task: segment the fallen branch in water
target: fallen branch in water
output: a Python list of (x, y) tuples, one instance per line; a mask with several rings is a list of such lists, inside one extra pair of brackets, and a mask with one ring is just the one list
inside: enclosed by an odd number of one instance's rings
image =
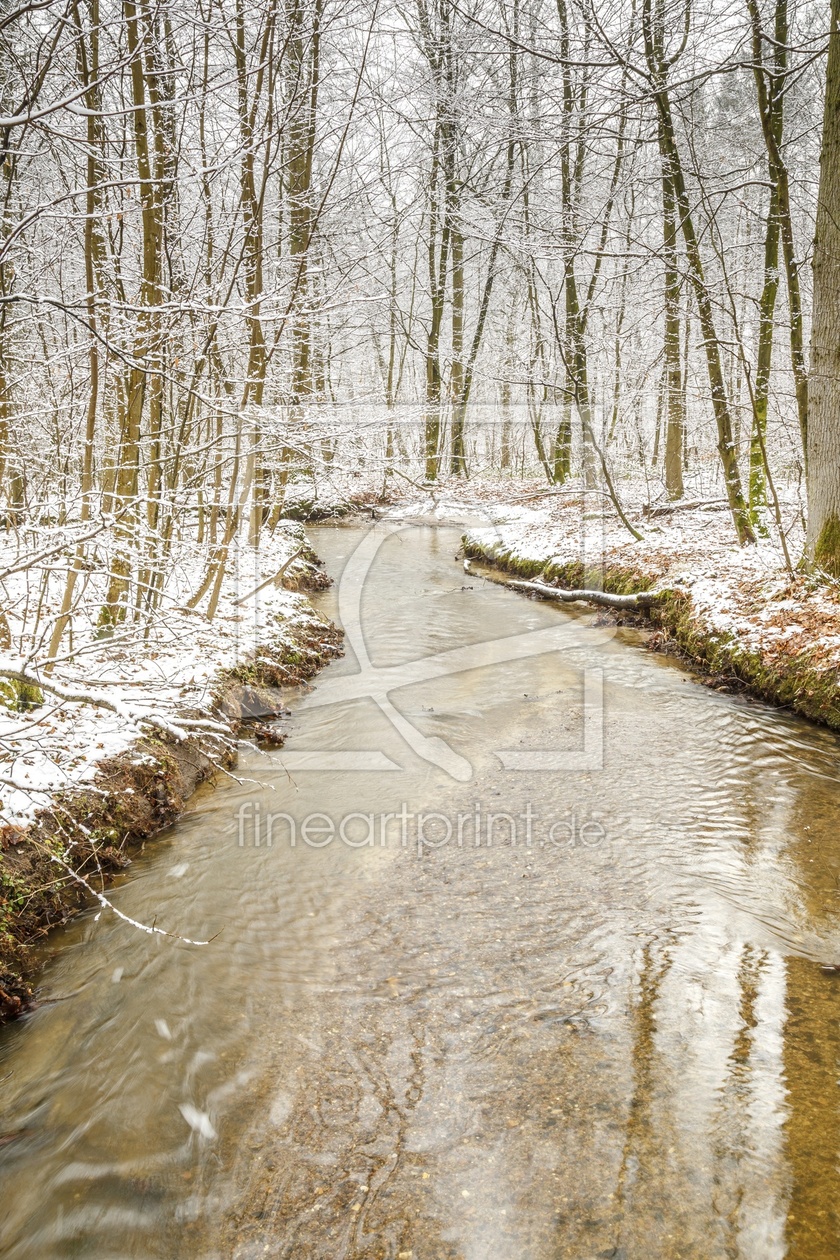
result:
[(633, 594), (616, 594), (594, 590), (567, 590), (553, 587), (538, 581), (510, 580), (504, 583), (508, 588), (534, 593), (543, 598), (565, 603), (582, 602), (614, 609), (646, 609), (661, 601), (665, 593), (650, 591)]
[[(646, 591), (625, 595), (585, 589), (571, 590), (554, 587), (539, 581), (513, 580), (501, 578), (493, 580), (511, 589), (520, 590), (538, 595), (542, 598), (565, 603), (583, 602), (614, 609), (646, 609), (660, 602), (670, 592), (666, 591)], [(466, 573), (473, 574), (469, 559), (464, 559), (464, 569)]]
[(68, 863), (62, 857), (39, 845), (50, 859), (64, 869), (67, 875), (83, 887), (99, 903), (101, 908), (111, 912), (124, 922), (146, 934), (163, 936), (186, 944), (198, 946), (209, 945), (220, 933), (206, 940), (191, 939), (174, 932), (170, 932), (156, 926), (156, 923), (149, 925), (131, 917), (119, 909)]

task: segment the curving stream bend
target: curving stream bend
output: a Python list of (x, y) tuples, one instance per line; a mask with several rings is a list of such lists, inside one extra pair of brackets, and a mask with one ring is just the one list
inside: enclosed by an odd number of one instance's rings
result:
[(840, 982), (820, 973), (818, 961), (840, 960), (840, 783), (836, 737), (777, 711), (713, 693), (687, 678), (676, 662), (642, 651), (640, 632), (598, 625), (596, 617), (529, 601), (460, 571), (457, 530), (353, 526), (310, 531), (338, 586), (317, 601), (349, 628), (348, 656), (325, 669), (304, 703), (296, 702), (283, 751), (245, 750), (236, 776), (199, 795), (187, 817), (140, 855), (112, 897), (126, 915), (211, 944), (199, 947), (144, 935), (110, 915), (92, 913), (68, 928), (43, 980), (44, 1006), (0, 1035), (0, 1253), (9, 1260), (259, 1257), (332, 1260), (537, 1260), (620, 1256), (626, 1260), (818, 1260), (838, 1254), (840, 1234)]

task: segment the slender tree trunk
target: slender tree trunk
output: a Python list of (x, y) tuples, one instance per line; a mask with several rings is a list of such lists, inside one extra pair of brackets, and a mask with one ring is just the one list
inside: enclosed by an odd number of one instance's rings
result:
[[(259, 67), (255, 75), (249, 77), (246, 50), (246, 21), (244, 0), (236, 0), (236, 59), (241, 152), (240, 175), (241, 199), (244, 234), (244, 275), (249, 343), (246, 377), (240, 409), (249, 431), (250, 448), (248, 456), (253, 497), (249, 519), (249, 539), (252, 546), (257, 546), (264, 514), (267, 476), (263, 466), (261, 410), (264, 395), (267, 361), (266, 347), (262, 324), (263, 272), (263, 196), (257, 180), (256, 169), (257, 150), (266, 146), (256, 143), (255, 132), (273, 40), (276, 12), (273, 4), (269, 9), (260, 45)], [(271, 134), (270, 109), (266, 133)]]
[(563, 393), (560, 416), (554, 442), (552, 466), (553, 481), (558, 484), (563, 484), (571, 475), (572, 428), (571, 419), (571, 396), (569, 385)]
[(457, 222), (453, 227), (451, 235), (452, 273), (452, 357), (450, 373), (450, 388), (452, 413), (450, 459), (450, 471), (457, 476), (466, 476), (466, 464), (464, 448), (464, 423), (463, 406), (465, 382), (464, 347), (464, 263), (463, 258), (464, 240)]
[(778, 290), (779, 230), (777, 189), (772, 187), (765, 231), (764, 260), (764, 281), (759, 306), (759, 330), (754, 393), (754, 417), (750, 447), (750, 473), (749, 482), (751, 518), (758, 531), (766, 532), (761, 521), (761, 511), (767, 503), (763, 450), (766, 441), (768, 408), (775, 320), (775, 309)]
[(132, 366), (128, 372), (121, 418), (121, 435), (114, 494), (121, 514), (110, 581), (100, 620), (103, 628), (114, 625), (125, 618), (130, 572), (130, 551), (135, 540), (140, 463), (140, 449), (150, 367), (155, 369), (160, 348), (161, 257), (163, 229), (161, 207), (161, 188), (153, 166), (154, 136), (150, 134), (156, 120), (147, 100), (144, 52), (149, 36), (148, 29), (141, 30), (139, 9), (133, 0), (124, 0), (123, 8), (130, 65), (134, 144), (140, 188), (142, 232), (142, 270), (140, 300)]
[(292, 324), (292, 392), (296, 404), (312, 393), (311, 357), (312, 331), (309, 307), (309, 250), (312, 234), (312, 213), (311, 194), (320, 67), (320, 0), (316, 0), (311, 24), (306, 21), (305, 0), (287, 0), (288, 40), (288, 72), (290, 108), (285, 169), (286, 191), (289, 208), (289, 250), (295, 273), (295, 302)]
[(511, 465), (511, 385), (509, 373), (510, 369), (506, 367), (504, 376), (501, 382), (499, 401), (500, 405), (501, 423), (499, 465), (502, 471), (508, 471)]
[[(100, 115), (100, 90), (95, 86), (99, 77), (99, 0), (89, 0), (90, 30), (89, 45), (85, 45), (81, 15), (77, 4), (73, 5), (74, 18), (79, 34), (77, 52), (79, 76), (86, 89), (84, 98), (87, 114), (86, 213), (84, 231), (84, 248), (87, 318), (89, 330), (89, 389), (82, 463), (81, 502), (81, 521), (85, 524), (91, 518), (94, 483), (94, 448), (100, 388), (100, 370), (96, 290), (104, 249), (101, 233), (101, 170), (102, 127)], [(57, 655), (62, 639), (70, 620), (75, 589), (84, 560), (84, 549), (81, 544), (76, 551), (73, 564), (68, 573), (59, 613), (50, 638), (48, 656), (51, 660)]]
[(663, 192), (663, 253), (665, 268), (664, 357), (666, 417), (665, 422), (665, 451), (664, 466), (666, 493), (670, 500), (677, 500), (683, 497), (683, 463), (684, 419), (682, 385), (680, 331), (680, 282), (676, 244), (677, 240), (676, 205), (673, 181), (667, 160), (663, 160), (662, 186)]
[(776, 208), (788, 296), (790, 327), (790, 349), (803, 454), (807, 461), (808, 379), (804, 348), (804, 322), (790, 198), (788, 169), (782, 151), (784, 97), (786, 85), (788, 32), (787, 0), (776, 0), (775, 11), (772, 72), (765, 69), (763, 59), (763, 36), (757, 0), (747, 0), (752, 29), (753, 65), (762, 130), (768, 155), (769, 174), (776, 201)]
[[(518, 89), (518, 51), (512, 45), (509, 51), (509, 81), (508, 102), (509, 124), (505, 155), (505, 172), (501, 193), (497, 226), (491, 246), (475, 327), (468, 357), (463, 371), (459, 371), (460, 389), (453, 392), (455, 403), (453, 411), (453, 470), (464, 476), (467, 472), (464, 451), (464, 430), (476, 365), (483, 338), (493, 290), (497, 274), (498, 259), (511, 198), (517, 147)], [(463, 237), (460, 241), (461, 304), (463, 308)], [(518, 0), (513, 0), (514, 33), (518, 32)], [(460, 313), (461, 337), (463, 336), (463, 309)], [(456, 333), (453, 314), (453, 338)], [(453, 366), (456, 357), (453, 345)], [(453, 203), (457, 194), (453, 191)]]
[(661, 38), (656, 29), (656, 19), (651, 11), (651, 0), (643, 0), (642, 20), (646, 57), (654, 88), (654, 97), (658, 113), (663, 154), (671, 173), (677, 210), (685, 243), (689, 274), (698, 307), (710, 386), (711, 399), (718, 432), (718, 448), (729, 505), (740, 544), (756, 541), (743, 491), (734, 440), (731, 412), (722, 365), (720, 342), (716, 330), (712, 300), (706, 283), (701, 253), (688, 198), (667, 84), (667, 65), (661, 57)]
[[(446, 191), (443, 192), (443, 206), (440, 205), (440, 181), (441, 165), (448, 166), (451, 159), (451, 123), (438, 122), (434, 147), (430, 183), (430, 199), (427, 255), (431, 308), (425, 351), (426, 398), (425, 444), (425, 475), (428, 480), (436, 480), (439, 471), (441, 436), (441, 386), (440, 343), (445, 301), (445, 286), (451, 237), (451, 219)], [(445, 181), (448, 186), (454, 183), (454, 179)]]

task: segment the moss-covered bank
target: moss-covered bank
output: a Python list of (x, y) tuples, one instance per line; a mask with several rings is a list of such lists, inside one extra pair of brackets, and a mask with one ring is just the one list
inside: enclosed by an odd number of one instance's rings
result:
[[(817, 638), (803, 646), (800, 636), (791, 641), (782, 636), (768, 636), (766, 642), (755, 643), (761, 636), (741, 634), (736, 622), (731, 630), (721, 630), (693, 597), (690, 583), (669, 588), (667, 574), (606, 559), (605, 564), (590, 572), (580, 563), (549, 557), (543, 559), (524, 556), (497, 538), (487, 542), (473, 535), (464, 536), (465, 556), (522, 578), (540, 577), (543, 582), (569, 589), (595, 588), (626, 595), (651, 590), (663, 591), (659, 601), (643, 613), (646, 619), (665, 634), (672, 645), (703, 673), (741, 687), (754, 696), (775, 705), (787, 707), (813, 721), (840, 731), (840, 671), (832, 654), (826, 654)], [(808, 579), (793, 579), (793, 588)]]
[[(131, 849), (174, 822), (199, 784), (236, 762), (236, 736), (244, 724), (272, 716), (282, 708), (277, 688), (303, 683), (342, 651), (340, 630), (315, 618), (282, 626), (281, 633), (236, 667), (221, 672), (212, 699), (212, 711), (228, 732), (191, 732), (181, 741), (155, 735), (142, 738), (126, 751), (101, 762), (93, 781), (56, 795), (25, 830), (7, 827), (0, 832), (0, 1024), (23, 1013), (33, 1002), (32, 982), (43, 956), (42, 943), (46, 933), (92, 903), (86, 884), (101, 890), (128, 862)], [(198, 716), (185, 711), (180, 717)]]

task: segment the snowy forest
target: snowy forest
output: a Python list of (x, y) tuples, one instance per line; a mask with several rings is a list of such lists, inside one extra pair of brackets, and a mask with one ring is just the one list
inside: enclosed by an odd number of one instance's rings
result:
[(3, 0), (0, 28), (0, 1255), (16, 1260), (176, 1257), (180, 1260), (826, 1260), (840, 1242), (840, 0)]
[(826, 7), (808, 0), (622, 3), (421, 0), (404, 6), (325, 0), (123, 3), (41, 1), (9, 9), (0, 20), (3, 146), (0, 263), (0, 491), (7, 528), (63, 525), (78, 533), (78, 554), (39, 654), (55, 657), (79, 595), (78, 572), (100, 569), (102, 626), (152, 613), (180, 545), (205, 558), (190, 604), (210, 607), (233, 540), (245, 532), (253, 546), (304, 483), (377, 486), (493, 476), (601, 488), (621, 515), (625, 480), (643, 483), (648, 501), (727, 498), (740, 541), (790, 526), (788, 507), (804, 516), (812, 266), (828, 28)]

